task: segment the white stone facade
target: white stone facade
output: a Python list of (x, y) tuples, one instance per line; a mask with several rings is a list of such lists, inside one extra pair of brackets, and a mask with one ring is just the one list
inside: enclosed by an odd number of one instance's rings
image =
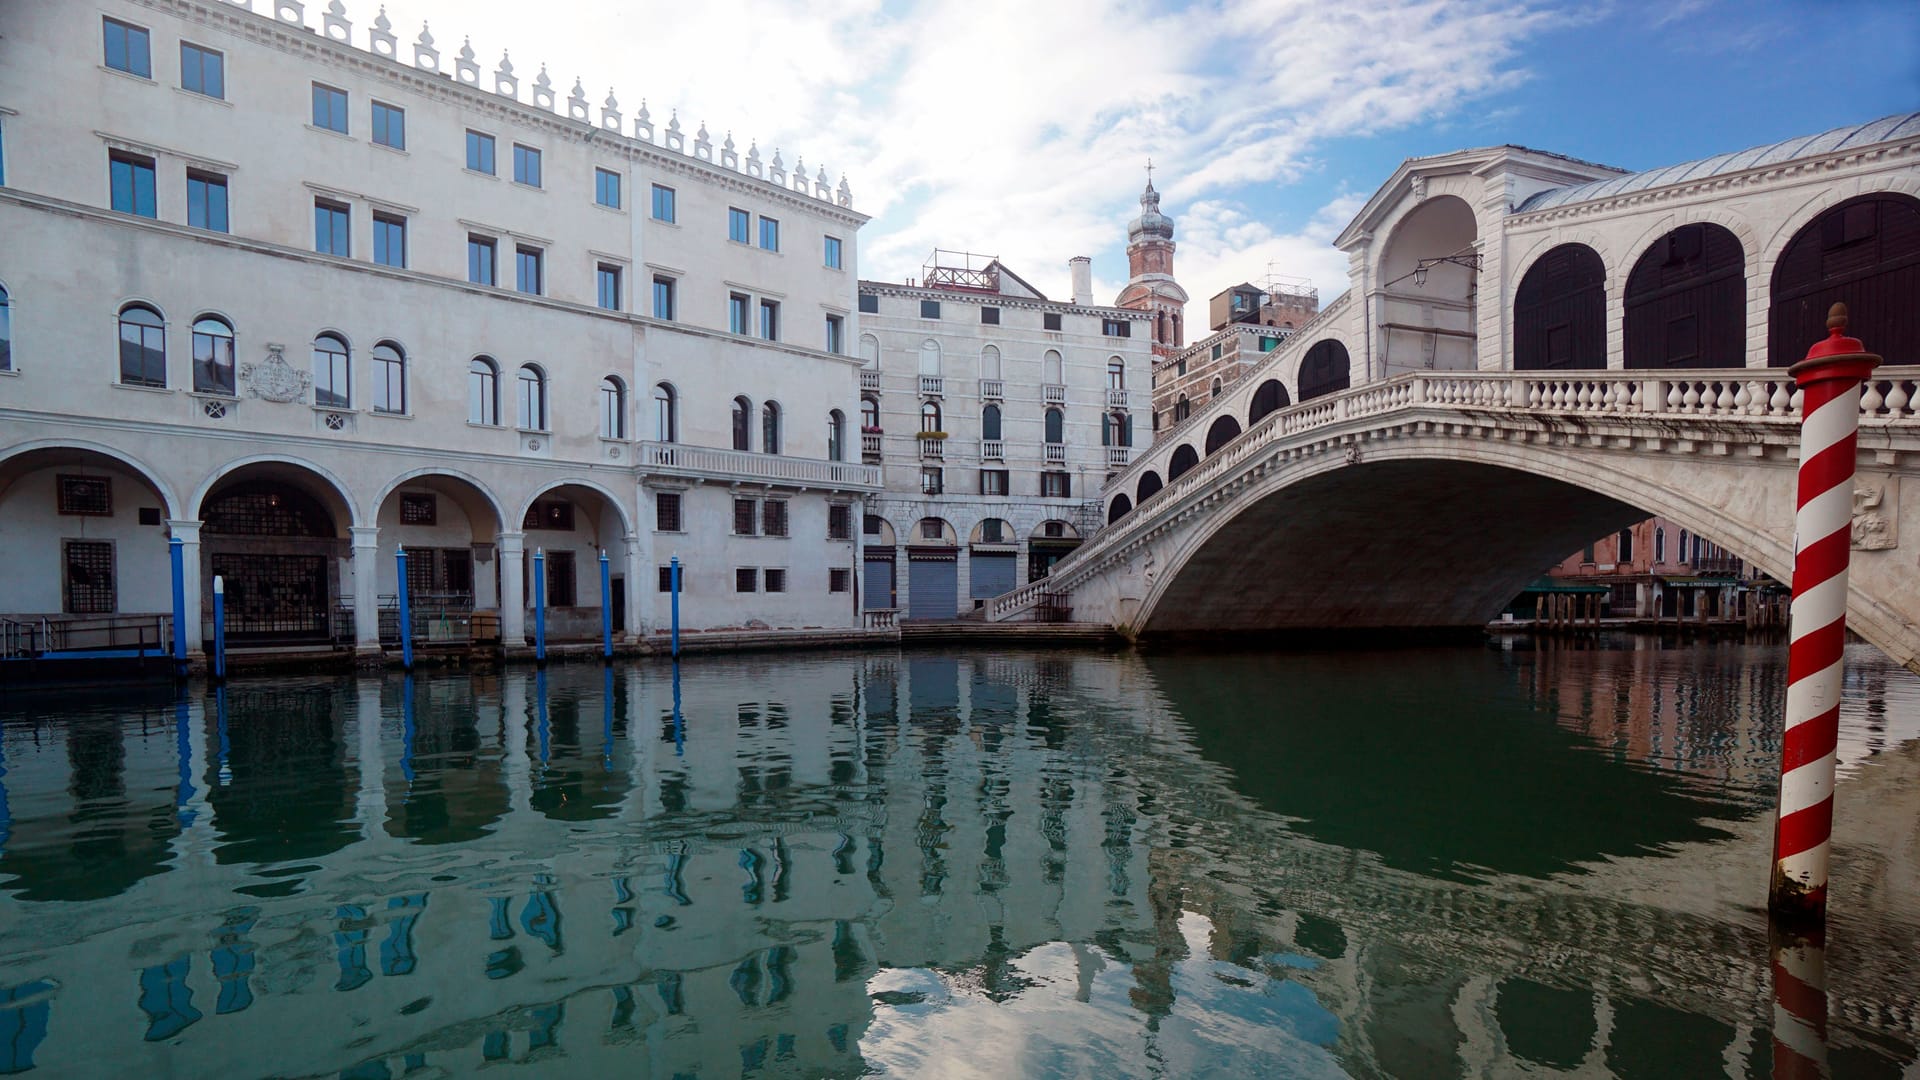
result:
[[(885, 606), (873, 564), (894, 551), (894, 606), (909, 617), (932, 618), (972, 612), (1008, 580), (1024, 585), (1099, 526), (1097, 494), (1107, 478), (1150, 441), (1151, 315), (1146, 312), (1048, 299), (994, 262), (972, 288), (861, 281), (862, 332), (857, 351), (863, 358), (863, 456), (885, 470), (885, 493), (873, 501), (867, 526), (868, 606)], [(955, 612), (934, 613), (924, 596), (916, 607), (911, 586), (945, 569), (915, 563), (952, 561)], [(929, 470), (938, 470), (942, 490), (930, 495), (922, 489)], [(990, 438), (988, 409), (999, 410), (999, 438)], [(929, 518), (946, 523), (937, 538), (921, 523)], [(1049, 412), (1058, 412), (1058, 426), (1050, 429)]]
[[(0, 617), (169, 611), (168, 537), (183, 539), (203, 596), (216, 556), (301, 555), (324, 574), (326, 615), (363, 649), (378, 640), (376, 609), (397, 591), (396, 544), (441, 560), (422, 580), (494, 611), (508, 645), (531, 630), (521, 552), (572, 553), (575, 594), (550, 613), (556, 636), (598, 636), (598, 551), (608, 552), (622, 634), (661, 633), (668, 617), (658, 571), (676, 553), (684, 560), (684, 628), (858, 628), (859, 517), (879, 474), (857, 460), (857, 229), (849, 188), (709, 137), (654, 123), (643, 105), (629, 128), (613, 95), (590, 109), (580, 92), (557, 102), (544, 71), (526, 93), (506, 62), (482, 75), (470, 52), (441, 58), (428, 34), (401, 48), (383, 17), (363, 32), (329, 9), (308, 26), (297, 3), (263, 13), (219, 0), (110, 0), (91, 8), (31, 0), (0, 7), (0, 269), (8, 350), (0, 385)], [(292, 546), (206, 522), (209, 506), (238, 494), (283, 492), (318, 516)], [(72, 543), (104, 540), (106, 586), (68, 554)], [(752, 535), (735, 532), (738, 499), (756, 500)], [(85, 505), (85, 477), (107, 477), (105, 502)], [(680, 496), (678, 524), (659, 505), (662, 492)], [(660, 422), (659, 388), (671, 391), (671, 420)], [(737, 400), (747, 410), (744, 450), (738, 446)]]

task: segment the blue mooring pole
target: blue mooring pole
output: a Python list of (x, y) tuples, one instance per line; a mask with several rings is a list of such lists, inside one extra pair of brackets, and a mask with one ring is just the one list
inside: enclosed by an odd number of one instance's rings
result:
[(670, 652), (671, 656), (677, 659), (679, 654), (680, 601), (681, 585), (681, 569), (677, 554), (671, 556), (670, 565), (671, 633)]
[(545, 557), (543, 548), (536, 548), (532, 562), (533, 566), (535, 615), (535, 642), (537, 662), (544, 664), (546, 657), (545, 625), (546, 591)]
[(223, 576), (217, 575), (213, 577), (213, 603), (214, 641), (213, 674), (216, 681), (222, 681), (226, 678), (225, 619), (224, 583)]
[(185, 679), (187, 672), (187, 644), (185, 575), (183, 557), (183, 541), (178, 537), (172, 537), (169, 542), (172, 583), (173, 652), (176, 678)]
[(398, 606), (399, 634), (402, 649), (403, 669), (410, 672), (413, 667), (413, 652), (411, 634), (410, 596), (408, 586), (408, 557), (403, 545), (396, 548), (396, 559), (398, 575), (398, 586), (397, 590)]
[(610, 566), (607, 552), (603, 548), (599, 555), (601, 602), (601, 616), (603, 636), (603, 658), (610, 661), (613, 655), (611, 606)]

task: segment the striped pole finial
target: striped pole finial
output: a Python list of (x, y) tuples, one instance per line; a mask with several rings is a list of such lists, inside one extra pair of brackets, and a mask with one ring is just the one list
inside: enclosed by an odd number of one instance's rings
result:
[(1777, 826), (1769, 908), (1782, 921), (1818, 925), (1825, 920), (1845, 629), (1856, 448), (1862, 382), (1881, 361), (1845, 332), (1848, 319), (1844, 304), (1834, 304), (1828, 320), (1829, 335), (1788, 371), (1803, 393), (1787, 689)]

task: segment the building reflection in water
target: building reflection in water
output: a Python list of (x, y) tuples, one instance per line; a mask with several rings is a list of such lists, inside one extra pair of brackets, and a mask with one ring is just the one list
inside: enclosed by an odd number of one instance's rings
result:
[[(1855, 920), (1850, 963), (1802, 1026), (1783, 1029), (1774, 1009), (1782, 966), (1749, 913), (1666, 906), (1634, 889), (1633, 868), (1705, 846), (1756, 845), (1780, 692), (1777, 655), (1707, 650), (1407, 651), (1298, 657), (911, 654), (265, 683), (175, 699), (27, 703), (0, 714), (0, 1071), (113, 1075), (325, 1072), (366, 1077), (564, 1060), (569, 1071), (672, 1075), (926, 1073), (951, 1060), (1010, 1075), (1486, 1075), (1533, 1069), (1666, 1076), (1772, 1066), (1781, 1038), (1819, 1029), (1834, 1067), (1899, 1069), (1913, 1061), (1917, 1015), (1900, 959), (1920, 937), (1911, 911)], [(1862, 754), (1896, 754), (1920, 723), (1916, 679), (1856, 663), (1848, 734)]]

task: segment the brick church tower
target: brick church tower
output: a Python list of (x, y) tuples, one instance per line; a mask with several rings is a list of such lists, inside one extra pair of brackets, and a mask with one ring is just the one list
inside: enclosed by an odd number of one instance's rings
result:
[(1153, 312), (1153, 351), (1157, 360), (1169, 359), (1184, 343), (1184, 308), (1189, 296), (1176, 282), (1173, 274), (1174, 222), (1159, 210), (1160, 196), (1153, 186), (1150, 176), (1140, 200), (1142, 212), (1129, 226), (1128, 252), (1130, 279), (1115, 301), (1117, 307)]

